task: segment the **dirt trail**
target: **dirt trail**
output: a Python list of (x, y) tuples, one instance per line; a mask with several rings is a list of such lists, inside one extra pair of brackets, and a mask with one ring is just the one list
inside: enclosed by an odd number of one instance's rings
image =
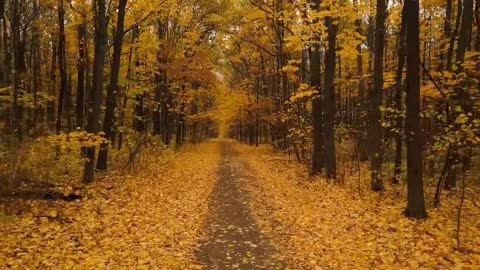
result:
[(197, 255), (200, 262), (205, 265), (206, 269), (285, 269), (281, 260), (275, 257), (273, 248), (266, 236), (261, 233), (251, 213), (248, 205), (249, 193), (243, 188), (245, 181), (249, 181), (248, 174), (238, 154), (229, 143), (224, 142), (221, 146), (221, 160), (218, 173), (218, 181), (210, 197), (209, 212), (205, 226), (207, 237), (202, 243)]

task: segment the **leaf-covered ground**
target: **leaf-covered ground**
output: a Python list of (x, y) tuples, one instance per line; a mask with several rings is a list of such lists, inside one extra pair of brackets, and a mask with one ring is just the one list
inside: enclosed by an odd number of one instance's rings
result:
[[(309, 177), (305, 168), (264, 148), (257, 149), (231, 142), (185, 146), (178, 154), (153, 152), (137, 162), (137, 173), (113, 172), (89, 186), (82, 193), (83, 198), (74, 202), (35, 200), (26, 201), (30, 209), (17, 216), (0, 216), (0, 268), (23, 269), (480, 269), (480, 210), (471, 199), (469, 191), (462, 214), (461, 249), (456, 248), (458, 192), (445, 195), (442, 207), (438, 209), (429, 208), (429, 219), (419, 223), (403, 216), (405, 190), (403, 186), (388, 186), (387, 192), (381, 195), (367, 190), (367, 170), (358, 183), (356, 174), (346, 177), (343, 185), (328, 184), (324, 179)], [(357, 184), (363, 188), (360, 196)]]
[[(403, 216), (402, 211), (405, 206), (403, 187), (388, 187), (394, 190), (380, 196), (364, 189), (362, 198), (355, 192), (355, 188), (330, 184), (321, 179), (309, 179), (307, 172), (281, 155), (274, 156), (268, 151), (260, 151), (246, 146), (237, 146), (241, 151), (241, 156), (248, 160), (248, 166), (256, 177), (256, 181), (251, 183), (250, 190), (254, 195), (251, 207), (262, 230), (271, 235), (278, 250), (282, 251), (291, 269), (480, 269), (480, 209), (469, 200), (466, 201), (462, 215), (461, 238), (461, 250), (456, 250), (456, 212), (457, 198), (445, 199), (441, 208), (437, 209), (429, 208), (429, 219), (423, 222), (416, 222)], [(356, 179), (346, 179), (354, 183)]]
[(88, 187), (85, 198), (76, 202), (54, 202), (49, 205), (42, 201), (33, 202), (33, 213), (0, 223), (0, 269), (10, 268), (15, 269), (182, 269), (196, 268), (195, 250), (199, 232), (206, 215), (209, 194), (215, 185), (219, 154), (217, 144), (203, 144), (195, 147), (189, 147), (176, 155), (150, 155), (142, 162), (148, 162), (147, 166), (143, 166), (136, 175), (114, 173)]

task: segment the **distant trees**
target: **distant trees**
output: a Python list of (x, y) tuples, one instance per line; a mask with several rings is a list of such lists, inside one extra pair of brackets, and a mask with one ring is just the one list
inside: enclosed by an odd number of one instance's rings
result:
[[(88, 183), (94, 180), (95, 170), (106, 171), (114, 145), (119, 151), (137, 141), (150, 141), (154, 136), (167, 145), (174, 141), (179, 145), (189, 141), (199, 142), (216, 134), (214, 123), (215, 114), (211, 113), (216, 107), (214, 92), (220, 82), (214, 74), (213, 49), (211, 44), (215, 39), (214, 33), (219, 25), (210, 21), (211, 15), (220, 14), (225, 11), (225, 3), (214, 3), (205, 0), (195, 1), (151, 1), (143, 0), (132, 2), (125, 0), (65, 1), (7, 0), (0, 2), (0, 149), (8, 148), (13, 151), (19, 143), (32, 143), (38, 138), (48, 138), (54, 145), (60, 141), (69, 146), (55, 146), (56, 153), (72, 151), (72, 148), (84, 148), (79, 152), (78, 159), (86, 158), (83, 181)], [(149, 140), (139, 139), (136, 130), (141, 130), (141, 135)], [(182, 15), (176, 12), (184, 9)]]
[[(235, 5), (230, 1), (187, 0), (181, 1), (139, 0), (135, 1), (119, 0), (71, 1), (7, 0), (0, 3), (0, 137), (10, 149), (39, 137), (58, 138), (82, 137), (78, 141), (83, 149), (77, 158), (86, 158), (84, 182), (93, 182), (95, 170), (108, 171), (112, 153), (116, 154), (149, 136), (157, 138), (159, 143), (178, 146), (188, 142), (197, 143), (220, 132), (252, 145), (270, 143), (277, 150), (286, 152), (310, 168), (313, 175), (322, 175), (339, 183), (356, 170), (361, 175), (361, 163), (368, 160), (371, 190), (380, 192), (391, 187), (388, 178), (394, 184), (408, 182), (408, 197), (407, 215), (424, 218), (423, 174), (436, 179), (434, 205), (439, 206), (443, 189), (456, 190), (458, 167), (469, 168), (479, 145), (479, 94), (478, 90), (480, 35), (480, 3), (474, 0), (448, 0), (443, 7), (434, 0), (394, 2), (312, 0), (306, 1), (238, 1)], [(221, 102), (230, 105), (229, 113), (217, 113)], [(232, 93), (232, 100), (226, 100), (225, 93)], [(423, 25), (417, 26), (419, 16)]]

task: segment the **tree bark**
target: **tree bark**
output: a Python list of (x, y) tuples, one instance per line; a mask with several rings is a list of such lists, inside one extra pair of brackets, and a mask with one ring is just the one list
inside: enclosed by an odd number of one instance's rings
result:
[[(32, 42), (31, 46), (32, 54), (32, 64), (33, 98), (34, 103), (33, 116), (33, 127), (36, 127), (37, 123), (41, 121), (41, 107), (39, 104), (38, 95), (42, 85), (41, 81), (41, 34), (39, 26), (35, 25), (36, 26), (32, 26)], [(34, 0), (33, 5), (33, 14), (35, 18), (39, 16), (39, 2)]]
[[(57, 83), (57, 46), (58, 40), (57, 42), (58, 35), (56, 35), (52, 34), (53, 38), (51, 42), (52, 46), (51, 55), (50, 78), (49, 91), (49, 96), (55, 96), (55, 87)], [(56, 113), (55, 105), (55, 101), (48, 101), (47, 106), (47, 116), (48, 126), (51, 127), (56, 124), (55, 123), (55, 111)]]
[(180, 101), (180, 106), (179, 111), (177, 114), (176, 124), (176, 128), (175, 147), (179, 147), (183, 144), (184, 140), (185, 128), (185, 103), (184, 98), (185, 100), (185, 87), (186, 86), (182, 85)]
[(469, 36), (471, 32), (472, 28), (473, 16), (473, 0), (464, 0), (463, 16), (462, 17), (458, 40), (458, 45), (456, 53), (456, 62), (458, 66), (458, 70), (460, 73), (463, 69), (463, 63), (465, 59), (465, 54), (467, 49), (469, 45)]
[(333, 18), (327, 16), (326, 22), (328, 37), (327, 36), (328, 46), (325, 59), (325, 83), (323, 103), (323, 107), (325, 108), (324, 121), (324, 133), (325, 155), (325, 173), (327, 178), (336, 179), (336, 159), (335, 136), (336, 105), (335, 90), (334, 79), (335, 81), (336, 61), (336, 27), (334, 24)]
[[(88, 111), (88, 118), (86, 132), (96, 135), (101, 131), (100, 119), (103, 90), (104, 69), (106, 52), (107, 31), (106, 26), (106, 5), (105, 0), (95, 0), (93, 2), (95, 22), (95, 50), (93, 70), (93, 82), (89, 98), (90, 107)], [(83, 179), (85, 183), (91, 183), (94, 179), (95, 158), (96, 148), (97, 147), (93, 146), (87, 148), (86, 155), (87, 159), (84, 170), (84, 177)]]
[(413, 218), (422, 219), (427, 217), (424, 198), (422, 165), (423, 165), (422, 137), (420, 111), (420, 60), (419, 17), (419, 4), (418, 0), (405, 0), (407, 20), (407, 72), (406, 85), (407, 89), (406, 102), (407, 111), (406, 115), (405, 130), (407, 141), (407, 200), (406, 215)]
[(59, 61), (60, 83), (59, 96), (57, 106), (56, 129), (56, 133), (58, 136), (61, 132), (62, 126), (62, 121), (65, 97), (66, 96), (67, 88), (66, 58), (65, 51), (65, 15), (64, 4), (63, 0), (58, 0), (58, 14), (59, 30), (58, 57)]
[(475, 12), (476, 30), (476, 37), (474, 49), (477, 51), (480, 51), (480, 0), (476, 0), (475, 5)]
[[(312, 111), (313, 141), (312, 163), (311, 174), (313, 175), (321, 173), (325, 165), (325, 148), (323, 130), (323, 114), (321, 88), (321, 73), (320, 50), (320, 37), (316, 36), (310, 49), (310, 61), (311, 83), (311, 87), (317, 91), (317, 94), (313, 97), (312, 104)], [(314, 11), (319, 11), (320, 7), (320, 0), (312, 0)]]
[(444, 33), (444, 35), (447, 40), (443, 41), (441, 41), (440, 48), (441, 52), (440, 53), (440, 63), (438, 67), (438, 68), (441, 72), (444, 68), (445, 62), (448, 58), (443, 51), (446, 45), (447, 41), (449, 41), (451, 37), (452, 33), (451, 26), (452, 12), (453, 0), (446, 0), (445, 17), (443, 29)]
[(23, 92), (23, 77), (25, 70), (25, 62), (24, 55), (25, 51), (23, 45), (24, 43), (21, 39), (21, 13), (20, 15), (21, 3), (17, 0), (13, 0), (11, 4), (12, 6), (12, 17), (11, 21), (12, 41), (11, 46), (12, 46), (14, 66), (13, 73), (13, 92), (12, 115), (12, 122), (13, 132), (17, 140), (21, 143), (23, 136), (23, 108), (19, 101)]
[(457, 12), (455, 24), (455, 27), (450, 37), (449, 46), (447, 53), (447, 57), (446, 68), (449, 72), (451, 69), (455, 43), (458, 33), (460, 26), (462, 10), (462, 0), (459, 0), (457, 4)]
[(85, 89), (86, 57), (86, 36), (87, 28), (86, 17), (84, 19), (77, 29), (78, 46), (79, 50), (78, 52), (77, 73), (77, 80), (76, 103), (76, 127), (81, 130), (85, 129), (84, 128), (85, 104)]
[[(118, 84), (121, 61), (122, 45), (123, 45), (124, 27), (125, 15), (127, 0), (119, 0), (117, 12), (117, 23), (113, 46), (113, 53), (110, 76), (110, 83), (107, 91), (105, 116), (103, 124), (103, 131), (106, 140), (113, 142), (115, 135), (115, 112), (117, 104)], [(97, 164), (97, 170), (102, 171), (106, 171), (108, 167), (108, 154), (109, 142), (101, 144)]]
[[(153, 113), (153, 135), (162, 135), (162, 129), (164, 126), (162, 120), (163, 108), (163, 103), (165, 103), (166, 95), (167, 74), (163, 67), (158, 67), (158, 74), (156, 74), (156, 87), (155, 96), (156, 108)], [(160, 40), (164, 40), (166, 36), (167, 27), (165, 22), (158, 21), (158, 37)], [(162, 45), (157, 54), (157, 58), (159, 65), (166, 64), (166, 59), (165, 52), (160, 50), (165, 49)]]
[[(356, 115), (354, 118), (355, 125), (357, 128), (357, 149), (360, 162), (361, 161), (368, 161), (368, 155), (366, 139), (363, 131), (365, 127), (364, 122), (365, 124), (365, 95), (367, 87), (367, 83), (364, 77), (363, 58), (362, 44), (357, 44), (357, 65), (358, 87), (358, 96), (356, 104)], [(355, 24), (357, 33), (361, 35), (362, 33), (362, 23), (360, 19), (356, 19)], [(353, 2), (358, 10), (358, 4), (356, 0)]]
[(382, 154), (381, 151), (383, 131), (382, 131), (380, 106), (382, 105), (383, 99), (383, 75), (384, 53), (385, 25), (386, 8), (387, 8), (385, 0), (378, 0), (377, 5), (375, 39), (374, 71), (373, 76), (373, 88), (370, 88), (369, 95), (368, 119), (370, 123), (368, 126), (367, 131), (371, 176), (371, 189), (375, 191), (384, 191), (384, 186), (381, 177), (381, 168), (382, 162), (381, 158)]
[[(403, 111), (403, 101), (402, 103), (404, 88), (402, 83), (403, 75), (403, 71), (405, 64), (406, 36), (406, 27), (407, 21), (406, 6), (404, 5), (402, 9), (401, 27), (399, 35), (398, 54), (398, 63), (396, 75), (395, 107), (396, 111), (399, 113)], [(404, 119), (399, 115), (397, 115), (396, 123), (397, 133), (395, 138), (396, 142), (394, 173), (392, 181), (393, 184), (399, 184), (401, 176), (402, 155), (403, 141), (403, 137), (402, 133), (403, 129), (403, 125)]]
[(11, 77), (10, 75), (11, 65), (11, 51), (9, 46), (10, 42), (9, 43), (10, 38), (8, 32), (8, 24), (6, 16), (6, 2), (1, 0), (0, 5), (0, 18), (2, 22), (2, 50), (3, 56), (1, 65), (2, 69), (2, 85), (9, 85)]

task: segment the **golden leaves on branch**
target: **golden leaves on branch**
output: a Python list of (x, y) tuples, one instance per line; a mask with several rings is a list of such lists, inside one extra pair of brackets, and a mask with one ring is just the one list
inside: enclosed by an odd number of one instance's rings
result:
[(68, 133), (63, 133), (59, 135), (52, 135), (45, 138), (41, 138), (40, 140), (43, 140), (53, 145), (54, 146), (58, 146), (64, 148), (72, 148), (72, 146), (79, 147), (91, 147), (98, 146), (104, 143), (108, 143), (108, 140), (104, 138), (104, 133), (102, 132), (96, 135), (85, 131), (75, 131)]

